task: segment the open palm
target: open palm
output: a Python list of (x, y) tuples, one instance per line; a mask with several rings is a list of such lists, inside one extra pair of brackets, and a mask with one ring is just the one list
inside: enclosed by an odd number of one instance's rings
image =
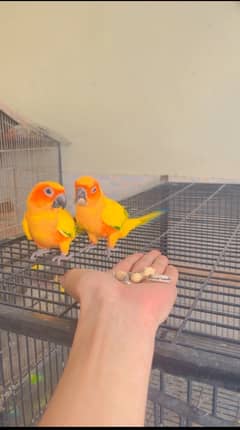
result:
[[(112, 270), (105, 272), (81, 269), (73, 269), (66, 273), (62, 281), (65, 291), (81, 303), (81, 314), (84, 315), (86, 310), (90, 310), (93, 314), (101, 302), (113, 310), (113, 317), (115, 312), (121, 312), (123, 316), (129, 313), (137, 321), (140, 319), (148, 325), (151, 324), (155, 330), (168, 316), (176, 299), (177, 292), (176, 285), (178, 277), (178, 273), (175, 267), (168, 265), (168, 258), (156, 250), (143, 254), (133, 254), (120, 261)], [(115, 279), (112, 273), (119, 270), (127, 272), (142, 272), (146, 267), (153, 267), (158, 274), (165, 274), (169, 276), (171, 280), (168, 284), (157, 282), (152, 282), (147, 280), (137, 284), (132, 283), (128, 285)]]

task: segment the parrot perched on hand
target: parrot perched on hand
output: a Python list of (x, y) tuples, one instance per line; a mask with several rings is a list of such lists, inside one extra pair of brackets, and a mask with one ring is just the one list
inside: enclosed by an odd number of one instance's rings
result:
[(58, 183), (49, 181), (44, 182), (40, 182), (35, 185), (27, 197), (27, 206), (22, 223), (23, 230), (28, 240), (33, 240), (39, 249), (32, 254), (31, 260), (33, 260), (37, 257), (49, 252), (53, 248), (59, 248), (62, 255), (54, 257), (52, 261), (56, 261), (59, 265), (61, 260), (66, 260), (71, 258), (71, 255), (68, 255), (71, 243), (76, 235), (76, 225), (72, 216), (65, 208), (66, 204), (66, 199), (64, 187)]
[(102, 238), (107, 238), (107, 254), (110, 258), (111, 251), (115, 246), (118, 240), (127, 236), (129, 232), (137, 227), (150, 221), (166, 212), (164, 211), (155, 211), (143, 216), (136, 218), (130, 218), (126, 209), (119, 203), (105, 196), (97, 180), (89, 176), (82, 176), (75, 181), (75, 218), (77, 222), (87, 232), (90, 243), (83, 251), (87, 250), (96, 246), (99, 239)]

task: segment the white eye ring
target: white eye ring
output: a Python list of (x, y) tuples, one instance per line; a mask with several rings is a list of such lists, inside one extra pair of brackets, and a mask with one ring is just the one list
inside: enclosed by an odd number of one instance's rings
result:
[(95, 193), (97, 190), (98, 189), (94, 186), (91, 190), (91, 193)]
[(44, 189), (45, 196), (46, 194), (49, 198), (50, 197), (54, 194), (54, 191), (51, 189), (53, 188), (47, 187)]

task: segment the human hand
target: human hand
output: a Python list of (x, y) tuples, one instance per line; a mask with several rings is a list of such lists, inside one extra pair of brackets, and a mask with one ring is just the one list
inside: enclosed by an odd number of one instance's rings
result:
[[(177, 270), (168, 264), (168, 259), (155, 250), (145, 254), (137, 254), (131, 255), (119, 262), (112, 270), (105, 272), (90, 270), (73, 269), (66, 273), (62, 281), (64, 289), (81, 304), (80, 314), (72, 346), (64, 372), (53, 397), (44, 416), (39, 425), (44, 426), (128, 426), (143, 426), (146, 407), (149, 381), (154, 350), (155, 332), (157, 328), (167, 317), (176, 299), (176, 284), (178, 276)], [(171, 278), (171, 282), (167, 284), (149, 281), (127, 285), (117, 280), (112, 273), (119, 270), (127, 272), (139, 272), (150, 265), (160, 274), (166, 274)]]
[[(178, 277), (178, 272), (176, 268), (168, 264), (168, 259), (156, 250), (154, 250), (146, 254), (133, 254), (120, 261), (112, 270), (105, 272), (81, 269), (73, 269), (67, 272), (63, 279), (62, 284), (66, 292), (80, 302), (81, 306), (81, 310), (80, 314), (83, 320), (88, 310), (93, 318), (97, 314), (100, 309), (104, 309), (109, 315), (109, 311), (115, 319), (119, 314), (127, 323), (131, 321), (144, 327), (150, 328), (155, 332), (160, 324), (167, 318), (174, 304), (177, 293), (176, 285)], [(149, 266), (153, 267), (158, 274), (165, 274), (169, 276), (171, 280), (168, 284), (157, 282), (152, 282), (147, 280), (138, 284), (132, 283), (128, 285), (115, 279), (112, 272), (120, 270), (127, 272), (140, 272)]]

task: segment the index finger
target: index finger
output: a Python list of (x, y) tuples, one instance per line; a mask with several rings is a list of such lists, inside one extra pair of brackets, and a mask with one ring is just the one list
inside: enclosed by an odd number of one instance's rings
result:
[(167, 267), (167, 268), (164, 273), (165, 274), (170, 277), (171, 281), (172, 284), (175, 285), (177, 284), (179, 273), (175, 266), (170, 265), (168, 266)]
[(113, 266), (112, 270), (115, 271), (121, 270), (122, 271), (129, 272), (133, 266), (138, 261), (142, 258), (143, 254), (144, 253), (136, 253), (126, 257), (126, 258), (122, 260), (114, 266)]

